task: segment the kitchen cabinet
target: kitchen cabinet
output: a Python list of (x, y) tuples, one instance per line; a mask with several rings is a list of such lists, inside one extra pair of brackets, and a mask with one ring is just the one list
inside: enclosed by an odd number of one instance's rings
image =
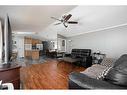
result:
[(29, 38), (25, 37), (24, 42), (24, 44), (31, 44), (32, 42), (32, 38)]
[(39, 50), (32, 50), (32, 59), (37, 59), (35, 60), (39, 59)]
[(29, 37), (25, 37), (24, 40), (25, 51), (24, 49), (25, 52), (24, 55), (25, 53), (25, 58), (39, 59), (39, 51), (42, 50), (43, 47), (42, 42), (41, 40), (35, 39)]
[(31, 58), (32, 51), (30, 50), (25, 50), (25, 57), (27, 58)]

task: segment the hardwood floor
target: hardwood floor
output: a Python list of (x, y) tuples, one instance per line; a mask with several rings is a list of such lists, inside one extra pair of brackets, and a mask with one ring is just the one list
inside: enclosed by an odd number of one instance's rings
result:
[(21, 80), (23, 84), (23, 89), (68, 89), (68, 75), (73, 71), (79, 72), (85, 70), (85, 68), (83, 67), (76, 66), (70, 63), (62, 62), (59, 63), (57, 60), (48, 60), (48, 61), (42, 64), (34, 64), (27, 67), (22, 67), (21, 70)]

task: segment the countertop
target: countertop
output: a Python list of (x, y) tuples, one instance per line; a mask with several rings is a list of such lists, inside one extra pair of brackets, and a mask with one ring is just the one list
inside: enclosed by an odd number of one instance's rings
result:
[(33, 49), (31, 50), (24, 50), (27, 51), (41, 51), (37, 49)]

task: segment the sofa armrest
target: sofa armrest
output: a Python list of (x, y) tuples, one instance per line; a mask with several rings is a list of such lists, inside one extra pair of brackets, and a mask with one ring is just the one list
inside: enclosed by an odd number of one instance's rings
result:
[(90, 67), (92, 64), (92, 56), (85, 56), (83, 57), (81, 63), (82, 61), (82, 66), (85, 67)]
[(69, 77), (69, 89), (124, 89), (126, 88), (122, 87), (109, 83), (105, 81), (95, 79), (91, 78), (86, 75), (81, 73), (74, 72), (70, 74)]

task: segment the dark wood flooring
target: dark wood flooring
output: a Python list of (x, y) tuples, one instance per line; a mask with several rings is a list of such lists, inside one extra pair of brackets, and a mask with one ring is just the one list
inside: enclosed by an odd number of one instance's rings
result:
[(74, 71), (79, 72), (85, 70), (85, 68), (83, 67), (76, 66), (70, 63), (63, 62), (59, 62), (56, 60), (48, 60), (48, 61), (42, 64), (34, 64), (27, 67), (22, 67), (21, 70), (21, 81), (23, 84), (23, 89), (68, 89), (68, 75), (72, 72)]

